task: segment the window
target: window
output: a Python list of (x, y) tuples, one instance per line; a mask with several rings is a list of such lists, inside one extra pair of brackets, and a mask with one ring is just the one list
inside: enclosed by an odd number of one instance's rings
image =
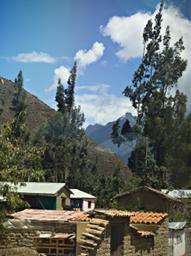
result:
[(88, 201), (88, 207), (90, 210), (91, 206), (91, 201)]

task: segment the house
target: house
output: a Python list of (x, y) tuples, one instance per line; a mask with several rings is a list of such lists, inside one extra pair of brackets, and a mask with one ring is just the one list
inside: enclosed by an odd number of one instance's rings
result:
[(108, 209), (110, 210), (100, 209), (96, 209), (94, 218), (90, 220), (90, 221), (81, 237), (81, 255), (94, 256), (120, 256), (125, 255), (132, 256), (136, 255), (138, 256), (145, 255), (149, 256), (153, 255), (158, 256), (168, 256), (168, 221), (166, 213), (140, 212), (133, 212), (118, 210)]
[(140, 256), (144, 255), (168, 256), (168, 219), (166, 213), (140, 212), (133, 212), (109, 209), (110, 210), (100, 209), (95, 209), (93, 213), (89, 214), (79, 211), (50, 210), (34, 209), (27, 209), (10, 215), (14, 219), (10, 219), (5, 223), (9, 230), (7, 240), (0, 243), (0, 248), (31, 247), (35, 248), (38, 252), (50, 256), (73, 255), (84, 256), (119, 256), (126, 255), (133, 256), (135, 255)]
[(177, 212), (183, 212), (184, 210), (184, 205), (180, 200), (175, 198), (160, 191), (152, 188), (151, 187), (143, 186), (145, 187), (140, 187), (130, 191), (116, 195), (116, 196), (112, 199), (116, 201), (119, 206), (125, 209), (134, 210), (154, 211), (155, 212), (167, 212), (170, 220)]
[(20, 194), (21, 198), (23, 198), (24, 201), (28, 202), (32, 209), (46, 209), (55, 210), (64, 209), (70, 207), (70, 200), (71, 190), (67, 187), (65, 183), (61, 183), (29, 182), (25, 182), (24, 185), (20, 183), (16, 185), (10, 182), (0, 182), (0, 185), (6, 185), (10, 186), (12, 190)]
[(191, 213), (191, 190), (185, 190), (181, 189), (177, 190), (170, 190), (162, 189), (161, 191), (171, 197), (175, 199), (177, 199), (183, 202), (185, 206), (187, 212)]
[(31, 209), (25, 209), (25, 210), (8, 215), (9, 219), (3, 225), (9, 229), (8, 236), (5, 241), (1, 241), (0, 245), (0, 249), (24, 247), (31, 248), (35, 248), (38, 252), (48, 256), (55, 256), (68, 255), (73, 256), (78, 255), (79, 241), (82, 233), (85, 229), (88, 223), (89, 219), (88, 215), (83, 212), (78, 211), (62, 210), (53, 210)]
[(90, 211), (95, 209), (96, 197), (92, 195), (82, 191), (78, 189), (70, 189), (72, 193), (70, 196), (71, 202), (71, 207), (74, 209), (78, 209), (82, 211)]
[(169, 228), (169, 256), (181, 256), (186, 255), (186, 223), (185, 221), (183, 222), (169, 222), (168, 226)]

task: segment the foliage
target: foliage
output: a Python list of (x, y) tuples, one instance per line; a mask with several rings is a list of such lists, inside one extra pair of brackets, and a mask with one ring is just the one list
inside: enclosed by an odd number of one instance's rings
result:
[(14, 118), (11, 124), (12, 134), (12, 140), (15, 144), (20, 143), (25, 144), (26, 142), (29, 138), (29, 132), (28, 132), (25, 124), (26, 118), (26, 110), (27, 106), (25, 102), (25, 96), (26, 96), (25, 92), (23, 88), (23, 82), (24, 80), (23, 75), (21, 70), (15, 80), (16, 91), (13, 97), (12, 104), (11, 110), (14, 111)]
[(173, 46), (170, 43), (171, 39), (169, 26), (168, 25), (164, 36), (161, 35), (163, 1), (161, 1), (159, 10), (155, 17), (154, 25), (150, 19), (147, 23), (143, 33), (143, 54), (142, 61), (134, 75), (131, 85), (127, 86), (124, 91), (124, 96), (128, 97), (131, 101), (133, 106), (137, 112), (137, 124), (128, 132), (137, 131), (142, 135), (140, 138), (145, 138), (141, 143), (138, 139), (138, 144), (132, 154), (129, 163), (136, 173), (142, 177), (144, 183), (160, 188), (167, 185), (166, 177), (169, 176), (169, 180), (172, 181), (174, 162), (176, 158), (175, 145), (179, 148), (180, 144), (178, 144), (177, 137), (179, 137), (183, 127), (186, 109), (186, 96), (178, 90), (175, 90), (179, 79), (186, 68), (187, 61), (181, 58), (181, 54), (184, 49), (183, 40), (181, 37)]
[[(0, 126), (0, 181), (7, 181), (11, 182), (16, 185), (18, 182), (31, 181), (39, 181), (43, 179), (42, 161), (43, 151), (43, 147), (38, 147), (32, 146), (26, 138), (25, 119), (25, 112), (26, 106), (24, 101), (23, 82), (22, 72), (20, 72), (16, 80), (17, 88), (16, 94), (14, 95), (13, 104), (14, 117), (11, 123), (8, 123)], [(0, 186), (0, 195), (3, 196), (4, 201), (1, 206), (0, 228), (3, 236), (5, 234), (4, 229), (2, 225), (3, 219), (4, 214), (8, 211), (21, 209), (27, 205), (21, 200), (21, 199), (16, 192), (16, 189), (11, 186), (2, 183)]]

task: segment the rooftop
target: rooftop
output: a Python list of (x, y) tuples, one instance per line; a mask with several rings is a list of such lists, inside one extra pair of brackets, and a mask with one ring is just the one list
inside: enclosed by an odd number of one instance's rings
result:
[(132, 212), (133, 215), (130, 218), (130, 222), (133, 223), (139, 223), (152, 224), (156, 224), (163, 220), (163, 219), (167, 217), (167, 214), (166, 213), (150, 212)]
[(179, 230), (184, 229), (186, 225), (186, 221), (182, 222), (169, 222), (168, 225), (169, 229), (174, 230)]
[(61, 183), (35, 182), (25, 182), (24, 185), (20, 183), (19, 182), (16, 186), (14, 183), (8, 182), (0, 182), (0, 185), (7, 185), (16, 190), (16, 192), (23, 194), (41, 194), (52, 195), (56, 195), (60, 189), (61, 190), (63, 187), (67, 187), (65, 183)]
[(166, 189), (162, 189), (161, 191), (167, 195), (175, 199), (176, 197), (176, 199), (179, 198), (177, 199), (186, 198), (191, 198), (191, 190), (182, 190), (184, 189), (176, 190), (170, 190), (170, 191)]
[(72, 198), (85, 198), (92, 199), (96, 199), (96, 197), (90, 194), (85, 192), (78, 189), (69, 189), (73, 192), (72, 193), (70, 197), (70, 198), (74, 199)]
[(77, 211), (73, 211), (55, 210), (43, 210), (29, 209), (25, 209), (25, 210), (11, 214), (11, 216), (17, 219), (23, 220), (27, 220), (41, 222), (66, 222), (77, 219), (77, 218), (80, 219), (80, 216), (84, 218), (85, 218), (84, 213), (84, 212)]
[(131, 223), (137, 223), (152, 224), (156, 224), (163, 220), (163, 219), (167, 217), (167, 214), (165, 213), (151, 212), (133, 211), (125, 211), (113, 209), (106, 210), (102, 209), (96, 209), (95, 212), (106, 215), (106, 216), (111, 217), (129, 217)]
[[(123, 193), (117, 195), (112, 199), (117, 199), (127, 195), (129, 195), (133, 193), (137, 192), (141, 191), (140, 192), (144, 190), (145, 191), (149, 191), (156, 194), (157, 195), (158, 195), (170, 201), (172, 201), (180, 203), (182, 202), (175, 197), (170, 194), (165, 192), (165, 190), (162, 190), (162, 191), (146, 186), (142, 186), (144, 187), (140, 187)], [(190, 192), (191, 194), (191, 189)]]

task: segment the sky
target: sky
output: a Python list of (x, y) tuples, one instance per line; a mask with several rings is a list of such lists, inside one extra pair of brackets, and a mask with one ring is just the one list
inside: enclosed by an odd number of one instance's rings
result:
[[(76, 84), (76, 105), (80, 105), (82, 110), (85, 114), (86, 120), (85, 125), (97, 123), (105, 124), (118, 118), (127, 112), (136, 113), (128, 99), (122, 95), (124, 88), (131, 83), (133, 74), (141, 61), (142, 51), (142, 33), (148, 19), (153, 19), (158, 7), (159, 0), (48, 0), (0, 0), (0, 75), (8, 79), (14, 80), (20, 69), (24, 74), (24, 88), (52, 107), (56, 109), (55, 97), (57, 81), (60, 77), (65, 87), (71, 69), (75, 60), (78, 64), (78, 74)], [(190, 62), (191, 50), (191, 0), (166, 0), (163, 15), (163, 32), (168, 24), (170, 25), (172, 40), (172, 44), (182, 36), (183, 36), (186, 49), (182, 57), (188, 60), (188, 66), (179, 82), (179, 88), (188, 96), (188, 109), (191, 110), (191, 66)]]

